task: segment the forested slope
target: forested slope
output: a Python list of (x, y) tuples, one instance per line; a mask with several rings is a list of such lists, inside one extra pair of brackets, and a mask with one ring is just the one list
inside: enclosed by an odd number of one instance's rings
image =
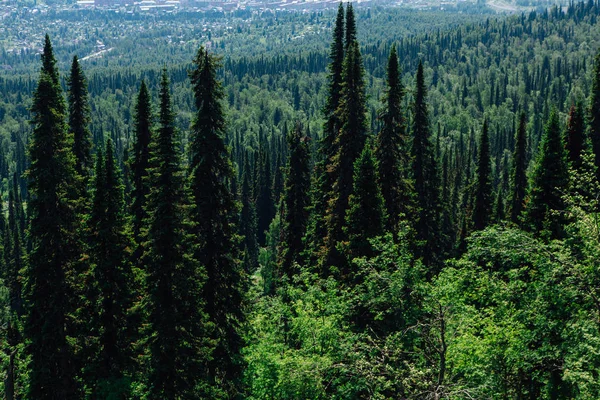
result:
[(3, 389), (7, 399), (104, 398), (176, 399), (185, 398), (314, 399), (495, 398), (599, 398), (600, 350), (598, 183), (600, 160), (600, 5), (589, 1), (551, 10), (469, 23), (399, 37), (384, 28), (383, 13), (356, 12), (349, 3), (327, 22), (328, 50), (315, 39), (305, 52), (292, 45), (281, 54), (249, 55), (226, 51), (223, 59), (201, 45), (187, 62), (162, 60), (163, 70), (95, 64), (90, 70), (75, 56), (69, 71), (60, 69), (49, 35), (45, 38), (39, 73), (30, 78), (26, 69), (0, 77), (0, 176), (3, 190), (1, 316)]

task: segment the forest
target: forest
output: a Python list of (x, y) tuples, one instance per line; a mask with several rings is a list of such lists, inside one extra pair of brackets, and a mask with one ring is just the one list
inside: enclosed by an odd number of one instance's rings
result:
[[(197, 44), (188, 60), (182, 60), (188, 45), (172, 51), (163, 42), (153, 54), (135, 55), (150, 60), (146, 67), (125, 65), (122, 57), (87, 63), (46, 34), (40, 54), (2, 54), (16, 69), (0, 75), (0, 387), (6, 400), (25, 399), (588, 399), (600, 399), (600, 105), (600, 3), (591, 1), (510, 16), (448, 15), (428, 29), (426, 15), (358, 9), (341, 3), (337, 12), (297, 16), (320, 33), (306, 36), (308, 47), (292, 41), (269, 45), (273, 37), (298, 34), (293, 15), (236, 27), (242, 39), (229, 41), (216, 34), (212, 46)], [(409, 28), (390, 28), (408, 20), (418, 21)], [(326, 47), (318, 43), (326, 31)]]

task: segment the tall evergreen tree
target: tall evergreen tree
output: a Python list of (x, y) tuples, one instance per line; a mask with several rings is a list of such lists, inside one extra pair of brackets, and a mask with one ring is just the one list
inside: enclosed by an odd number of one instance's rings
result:
[(210, 325), (204, 312), (205, 307), (202, 289), (205, 278), (205, 270), (193, 257), (194, 250), (189, 219), (189, 197), (185, 189), (185, 179), (180, 166), (179, 145), (176, 136), (167, 75), (163, 70), (161, 82), (159, 124), (152, 146), (149, 176), (151, 188), (146, 206), (147, 226), (144, 260), (148, 296), (147, 305), (151, 333), (148, 338), (150, 353), (150, 370), (148, 376), (150, 398), (171, 400), (210, 397), (207, 385), (209, 373), (207, 367), (212, 346), (208, 338)]
[(348, 3), (346, 8), (345, 35), (345, 46), (347, 50), (353, 43), (353, 42), (357, 40), (357, 32), (356, 25), (355, 16), (353, 8), (352, 3)]
[(526, 173), (527, 167), (527, 143), (526, 120), (525, 113), (521, 112), (519, 126), (516, 134), (514, 151), (513, 155), (512, 178), (512, 193), (510, 206), (511, 216), (511, 222), (518, 223), (522, 211), (527, 189), (527, 177)]
[(572, 167), (576, 169), (580, 167), (582, 160), (581, 160), (586, 140), (583, 110), (581, 103), (577, 103), (577, 105), (573, 105), (570, 110), (566, 136), (566, 146), (568, 154), (568, 158)]
[(150, 96), (146, 84), (142, 81), (137, 99), (134, 118), (135, 122), (134, 128), (135, 132), (135, 138), (133, 146), (132, 175), (132, 180), (133, 186), (131, 212), (133, 219), (133, 232), (135, 240), (139, 243), (141, 230), (145, 217), (145, 206), (146, 198), (149, 192), (149, 186), (147, 180), (149, 166), (150, 152), (150, 145), (152, 137), (152, 108)]
[(241, 193), (241, 210), (239, 224), (239, 233), (243, 238), (244, 260), (243, 264), (246, 272), (251, 274), (258, 266), (258, 253), (257, 226), (256, 203), (253, 196), (252, 173), (249, 162), (247, 154), (244, 161), (243, 169)]
[(481, 230), (485, 228), (489, 222), (491, 217), (493, 197), (492, 197), (491, 172), (489, 135), (488, 132), (488, 121), (484, 120), (478, 155), (478, 162), (476, 172), (476, 179), (474, 193), (473, 226), (475, 230)]
[(275, 214), (275, 205), (273, 200), (272, 187), (272, 181), (270, 161), (268, 153), (261, 151), (259, 154), (258, 166), (259, 170), (257, 186), (256, 204), (257, 222), (257, 236), (259, 246), (265, 246), (266, 235), (270, 224)]
[[(552, 110), (542, 140), (535, 167), (532, 175), (530, 188), (527, 198), (527, 204), (524, 215), (527, 226), (535, 231), (548, 230), (553, 238), (560, 238), (563, 233), (563, 226), (564, 219), (561, 215), (565, 208), (563, 198), (568, 182), (568, 169), (567, 156), (556, 110)], [(556, 214), (550, 214), (553, 210)]]
[(600, 174), (600, 52), (596, 55), (593, 73), (593, 79), (591, 93), (591, 99), (589, 111), (589, 133), (595, 157), (595, 162), (597, 170), (597, 174)]
[(237, 237), (234, 223), (238, 210), (234, 195), (229, 190), (229, 185), (235, 178), (229, 150), (224, 141), (225, 133), (225, 119), (222, 102), (223, 94), (221, 83), (217, 78), (218, 59), (200, 48), (194, 61), (194, 68), (190, 75), (194, 92), (196, 112), (190, 137), (191, 160), (189, 173), (194, 205), (192, 216), (195, 223), (196, 240), (200, 243), (198, 258), (207, 271), (207, 280), (202, 293), (210, 320), (215, 328), (213, 335), (218, 341), (212, 360), (209, 365), (212, 378), (226, 390), (231, 398), (239, 391), (243, 364), (240, 353), (243, 343), (240, 330), (244, 321), (243, 300), (244, 275), (236, 248), (239, 241)]
[(30, 360), (28, 399), (69, 399), (82, 397), (77, 380), (77, 365), (69, 338), (72, 326), (68, 316), (74, 308), (70, 281), (80, 250), (76, 236), (77, 226), (73, 189), (76, 181), (75, 160), (72, 151), (73, 144), (66, 125), (66, 107), (59, 81), (53, 50), (48, 35), (46, 35), (42, 60), (42, 67), (31, 111), (33, 115), (33, 132), (29, 151), (31, 162), (28, 172), (30, 197), (28, 208), (30, 219), (29, 236), (31, 248), (26, 272), (24, 293), (27, 306), (25, 322), (25, 335), (28, 341), (27, 350)]
[(325, 220), (329, 199), (330, 190), (335, 179), (329, 172), (329, 168), (336, 153), (335, 141), (340, 125), (336, 111), (339, 107), (342, 91), (344, 56), (344, 4), (340, 2), (333, 32), (333, 38), (330, 49), (330, 59), (328, 81), (328, 94), (323, 112), (325, 119), (322, 138), (319, 144), (319, 160), (315, 169), (312, 187), (311, 213), (306, 237), (308, 258), (312, 262), (316, 262), (316, 256), (322, 247), (327, 231)]
[(373, 253), (369, 240), (384, 233), (385, 215), (385, 203), (378, 182), (377, 167), (370, 144), (366, 144), (360, 156), (354, 164), (354, 173), (353, 192), (349, 199), (349, 204), (346, 216), (345, 232), (348, 238), (348, 257), (372, 257)]
[(9, 188), (8, 215), (8, 223), (7, 230), (5, 234), (5, 243), (4, 250), (6, 261), (6, 266), (5, 283), (9, 291), (9, 306), (11, 311), (21, 318), (23, 314), (22, 281), (21, 276), (24, 263), (24, 253), (21, 228), (19, 221), (19, 208), (21, 207), (19, 199), (19, 188), (16, 173), (14, 173)]
[(393, 45), (389, 57), (387, 71), (387, 87), (384, 99), (384, 105), (379, 117), (383, 123), (382, 128), (377, 137), (375, 155), (378, 162), (378, 169), (381, 191), (385, 202), (385, 206), (388, 217), (386, 225), (387, 230), (397, 234), (399, 227), (400, 218), (403, 213), (406, 218), (410, 218), (411, 204), (413, 200), (414, 187), (406, 167), (409, 163), (409, 157), (406, 139), (405, 117), (401, 106), (404, 94), (397, 54), (395, 45)]
[(307, 141), (298, 123), (288, 136), (289, 157), (285, 177), (285, 186), (280, 213), (282, 214), (279, 253), (279, 265), (280, 275), (292, 276), (298, 272), (294, 267), (295, 263), (300, 261), (300, 255), (303, 250), (303, 243), (302, 238), (306, 231), (308, 222), (308, 209), (310, 202), (310, 154)]
[(89, 227), (90, 260), (92, 267), (92, 292), (95, 296), (88, 300), (94, 304), (93, 311), (98, 339), (95, 360), (87, 367), (95, 382), (91, 382), (93, 398), (107, 398), (112, 395), (118, 398), (127, 398), (133, 353), (132, 344), (135, 340), (130, 311), (134, 304), (135, 286), (133, 269), (130, 262), (131, 256), (132, 241), (124, 209), (123, 186), (114, 157), (112, 141), (109, 139), (106, 145), (105, 162), (99, 151), (94, 184), (94, 192)]
[(82, 69), (79, 63), (77, 56), (74, 56), (71, 67), (70, 75), (68, 79), (68, 104), (69, 116), (68, 120), (70, 133), (73, 135), (73, 152), (75, 156), (75, 167), (78, 173), (86, 178), (93, 166), (93, 162), (91, 153), (92, 147), (92, 136), (89, 128), (90, 120), (90, 110), (87, 86), (87, 82)]
[(412, 132), (413, 136), (412, 147), (412, 170), (415, 184), (416, 198), (418, 210), (415, 228), (417, 235), (417, 239), (424, 244), (418, 253), (422, 256), (426, 265), (436, 261), (439, 254), (439, 245), (437, 238), (440, 205), (439, 198), (439, 175), (433, 146), (430, 141), (429, 118), (426, 98), (428, 93), (425, 86), (423, 66), (420, 62), (417, 70), (415, 96), (414, 94)]
[(335, 142), (337, 151), (329, 171), (335, 179), (331, 190), (326, 219), (327, 232), (323, 262), (325, 269), (329, 266), (341, 267), (343, 260), (337, 248), (338, 243), (344, 239), (343, 227), (348, 205), (348, 199), (352, 191), (353, 173), (354, 163), (361, 153), (364, 146), (367, 128), (366, 115), (366, 101), (364, 75), (362, 59), (356, 40), (348, 49), (344, 64), (344, 77), (341, 100), (337, 112), (339, 120), (343, 122)]

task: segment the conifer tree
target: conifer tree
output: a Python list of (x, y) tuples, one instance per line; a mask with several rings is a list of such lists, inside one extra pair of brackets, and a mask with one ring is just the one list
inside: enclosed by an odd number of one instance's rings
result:
[(97, 347), (93, 362), (87, 366), (88, 374), (93, 377), (92, 394), (93, 398), (106, 398), (110, 395), (125, 399), (128, 395), (128, 375), (131, 371), (131, 360), (133, 356), (131, 345), (135, 340), (130, 312), (134, 302), (134, 276), (130, 260), (131, 256), (132, 241), (124, 209), (123, 187), (114, 157), (112, 141), (109, 139), (106, 145), (106, 158), (98, 151), (92, 206), (89, 224), (89, 234), (90, 258), (92, 274), (91, 288), (92, 298), (87, 300), (93, 303), (92, 312), (94, 316), (93, 329), (98, 336)]
[(191, 160), (189, 174), (194, 208), (191, 216), (195, 224), (196, 239), (200, 244), (197, 258), (206, 269), (207, 279), (202, 292), (209, 318), (215, 329), (211, 337), (218, 340), (209, 369), (212, 378), (232, 397), (239, 392), (243, 364), (240, 354), (243, 343), (240, 330), (241, 325), (244, 321), (243, 300), (244, 275), (236, 248), (240, 245), (236, 234), (235, 219), (239, 210), (234, 196), (229, 190), (229, 185), (235, 178), (229, 150), (224, 141), (225, 133), (225, 120), (222, 102), (223, 94), (221, 83), (217, 78), (218, 59), (200, 48), (194, 61), (194, 68), (190, 75), (194, 92), (196, 112), (190, 137)]
[(9, 291), (9, 306), (11, 311), (19, 317), (23, 316), (23, 303), (22, 292), (21, 271), (24, 265), (24, 253), (23, 249), (21, 227), (19, 223), (19, 191), (16, 173), (13, 173), (13, 178), (9, 187), (8, 216), (8, 223), (7, 230), (5, 234), (5, 243), (4, 250), (6, 262), (6, 270), (5, 283)]
[(399, 228), (400, 215), (404, 214), (405, 218), (409, 218), (414, 188), (406, 167), (409, 162), (409, 157), (406, 140), (405, 118), (401, 105), (404, 94), (397, 54), (395, 45), (393, 45), (389, 57), (387, 71), (387, 87), (384, 99), (384, 106), (380, 113), (380, 118), (383, 125), (377, 137), (375, 155), (378, 162), (378, 169), (381, 191), (385, 201), (385, 206), (388, 218), (385, 228), (395, 234)]
[[(530, 229), (539, 232), (546, 229), (553, 238), (560, 238), (563, 233), (563, 226), (564, 219), (561, 215), (565, 208), (563, 198), (568, 182), (568, 171), (567, 156), (560, 128), (557, 111), (552, 109), (541, 143), (535, 167), (532, 174), (530, 188), (527, 197), (527, 203), (524, 216), (526, 224)], [(552, 210), (558, 214), (551, 214)]]
[(361, 55), (356, 41), (348, 47), (344, 65), (344, 77), (341, 100), (337, 112), (339, 120), (343, 122), (335, 142), (337, 152), (330, 167), (330, 173), (336, 179), (331, 189), (326, 218), (327, 233), (323, 263), (324, 267), (333, 266), (340, 268), (344, 261), (337, 248), (337, 244), (344, 239), (343, 227), (348, 205), (348, 199), (352, 191), (354, 163), (361, 153), (364, 146), (367, 128), (366, 117), (366, 103), (364, 73)]
[(586, 139), (585, 134), (584, 116), (581, 103), (577, 103), (577, 105), (573, 105), (570, 110), (566, 136), (566, 146), (568, 154), (568, 158), (572, 167), (576, 169), (581, 166), (581, 158), (584, 148)]
[(257, 224), (256, 205), (253, 194), (252, 181), (252, 170), (249, 165), (248, 156), (246, 156), (244, 161), (241, 192), (241, 210), (239, 224), (239, 233), (243, 238), (244, 260), (244, 268), (247, 273), (252, 273), (258, 266), (258, 244), (256, 232), (257, 232)]
[(589, 111), (589, 133), (592, 144), (594, 155), (595, 153), (595, 162), (597, 170), (597, 174), (600, 174), (600, 52), (596, 55), (595, 60), (593, 74), (593, 79), (591, 93), (591, 101)]
[(320, 251), (327, 232), (325, 218), (329, 201), (329, 194), (335, 178), (328, 170), (336, 153), (335, 141), (340, 125), (336, 111), (340, 103), (342, 89), (344, 58), (344, 34), (344, 10), (343, 3), (340, 3), (338, 9), (329, 56), (331, 61), (328, 67), (329, 72), (328, 79), (328, 94), (323, 112), (324, 112), (325, 122), (323, 126), (323, 135), (319, 145), (319, 161), (316, 166), (314, 176), (311, 211), (309, 226), (306, 237), (308, 258), (314, 263), (318, 257), (314, 256)]
[(155, 399), (176, 399), (210, 397), (208, 383), (208, 363), (212, 346), (208, 338), (210, 327), (206, 317), (202, 287), (205, 280), (205, 270), (193, 256), (195, 250), (189, 220), (189, 198), (180, 165), (179, 146), (176, 135), (166, 71), (163, 71), (161, 82), (159, 124), (152, 146), (149, 175), (150, 189), (146, 206), (147, 217), (146, 224), (147, 228), (144, 259), (146, 278), (148, 321), (151, 332), (147, 339), (150, 352), (150, 370), (148, 374), (149, 397)]
[(90, 110), (87, 86), (87, 82), (82, 69), (79, 63), (77, 56), (74, 56), (71, 67), (70, 75), (68, 79), (68, 102), (69, 116), (68, 120), (70, 133), (73, 135), (73, 152), (75, 156), (75, 167), (77, 172), (85, 178), (89, 173), (93, 166), (93, 162), (91, 153), (92, 147), (92, 136), (89, 128), (90, 120)]
[(280, 213), (282, 214), (279, 253), (279, 265), (280, 275), (292, 276), (298, 272), (294, 267), (295, 263), (300, 262), (300, 255), (303, 250), (303, 236), (306, 231), (308, 222), (308, 209), (310, 202), (310, 153), (306, 139), (299, 124), (288, 135), (289, 158), (285, 176), (285, 186)]
[(360, 156), (354, 164), (354, 173), (353, 192), (349, 199), (349, 204), (346, 216), (346, 225), (344, 229), (348, 239), (348, 253), (350, 258), (359, 257), (372, 257), (373, 253), (369, 240), (384, 233), (385, 215), (385, 203), (378, 182), (377, 167), (370, 144), (366, 144)]
[(490, 155), (489, 142), (488, 125), (487, 120), (484, 120), (478, 155), (478, 163), (476, 171), (476, 177), (474, 197), (473, 222), (473, 226), (475, 230), (481, 230), (486, 227), (490, 220), (493, 200), (492, 196)]
[(147, 180), (149, 166), (150, 150), (150, 146), (152, 134), (152, 108), (150, 96), (146, 84), (142, 81), (136, 103), (134, 119), (135, 140), (133, 145), (132, 178), (133, 186), (131, 212), (133, 219), (133, 232), (135, 240), (139, 243), (141, 230), (145, 217), (145, 207), (146, 197), (149, 192), (149, 188)]
[(357, 31), (356, 27), (355, 16), (353, 8), (352, 3), (348, 3), (346, 8), (345, 35), (345, 45), (346, 51), (357, 39)]
[(72, 326), (69, 320), (74, 301), (69, 280), (80, 254), (79, 244), (75, 235), (78, 228), (75, 209), (73, 189), (76, 181), (75, 159), (72, 153), (73, 142), (67, 132), (66, 117), (66, 107), (58, 77), (58, 72), (49, 37), (46, 35), (42, 60), (42, 67), (31, 110), (33, 115), (33, 132), (29, 151), (31, 162), (28, 172), (30, 197), (28, 208), (30, 218), (29, 237), (31, 249), (26, 272), (24, 292), (26, 304), (25, 333), (28, 342), (27, 351), (30, 357), (28, 399), (67, 399), (80, 398), (81, 394), (77, 378), (77, 365), (69, 338)]
[(282, 163), (281, 152), (277, 152), (274, 174), (273, 175), (273, 189), (272, 187), (273, 195), (273, 199), (275, 207), (278, 207), (284, 190), (284, 178), (282, 169), (283, 169)]
[(413, 106), (412, 143), (412, 170), (414, 179), (418, 211), (415, 228), (418, 240), (422, 242), (423, 246), (418, 253), (422, 256), (426, 265), (436, 261), (439, 252), (436, 234), (438, 230), (439, 212), (439, 178), (433, 146), (430, 141), (428, 108), (426, 100), (427, 92), (425, 87), (423, 66), (420, 61), (417, 71), (416, 80), (416, 87)]
[(510, 216), (512, 223), (518, 223), (522, 211), (527, 189), (527, 178), (526, 174), (527, 166), (527, 143), (526, 120), (525, 113), (521, 112), (519, 126), (516, 134), (515, 147), (513, 155), (512, 178), (512, 193), (510, 207), (511, 216)]
[(268, 153), (261, 151), (259, 154), (258, 166), (259, 170), (257, 186), (256, 204), (257, 224), (257, 239), (260, 246), (265, 246), (266, 235), (270, 224), (275, 214), (275, 206), (272, 194), (272, 181), (270, 161)]

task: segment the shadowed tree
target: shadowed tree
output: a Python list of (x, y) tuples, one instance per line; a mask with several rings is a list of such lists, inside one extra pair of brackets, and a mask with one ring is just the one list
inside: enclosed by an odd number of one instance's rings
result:
[(478, 162), (476, 172), (476, 177), (474, 197), (473, 222), (473, 226), (475, 230), (481, 230), (486, 227), (490, 220), (493, 200), (492, 195), (491, 172), (488, 125), (487, 120), (484, 120), (478, 155)]
[(240, 382), (244, 364), (240, 352), (244, 344), (240, 330), (245, 318), (243, 307), (244, 274), (237, 249), (239, 245), (235, 224), (238, 213), (238, 207), (233, 193), (229, 191), (230, 184), (235, 178), (229, 150), (224, 141), (225, 133), (225, 119), (222, 102), (223, 94), (221, 83), (217, 78), (217, 70), (220, 65), (217, 58), (200, 48), (194, 60), (194, 65), (190, 76), (193, 87), (196, 111), (190, 136), (191, 159), (188, 173), (193, 201), (192, 217), (195, 224), (194, 230), (196, 239), (200, 244), (196, 257), (206, 269), (207, 279), (201, 294), (206, 303), (206, 309), (214, 329), (211, 335), (217, 342), (209, 368), (211, 379), (231, 398), (240, 392)]
[(386, 229), (397, 235), (401, 214), (406, 218), (411, 218), (414, 187), (407, 170), (409, 163), (404, 113), (401, 106), (404, 93), (395, 45), (393, 45), (389, 56), (387, 74), (387, 87), (384, 98), (384, 105), (379, 117), (382, 122), (382, 128), (377, 137), (376, 142), (375, 155), (378, 162), (378, 169), (381, 192), (385, 201), (385, 206), (388, 217)]
[(527, 189), (527, 177), (526, 173), (527, 167), (527, 144), (526, 119), (525, 114), (523, 111), (520, 116), (520, 120), (515, 139), (515, 146), (513, 154), (512, 179), (512, 192), (510, 208), (511, 208), (511, 221), (514, 223), (518, 223), (522, 211)]
[(93, 162), (91, 153), (92, 147), (92, 137), (89, 126), (91, 120), (87, 82), (78, 60), (77, 56), (74, 56), (71, 67), (70, 75), (68, 79), (68, 116), (69, 131), (73, 136), (73, 152), (75, 156), (75, 167), (77, 172), (85, 178), (88, 176), (93, 166)]
[(308, 209), (310, 202), (310, 154), (307, 141), (298, 123), (288, 136), (289, 157), (285, 175), (285, 184), (280, 213), (282, 217), (279, 250), (279, 265), (280, 275), (291, 277), (298, 272), (293, 265), (300, 262), (300, 255), (303, 250), (303, 243), (302, 239), (306, 231), (308, 222)]
[(206, 276), (205, 270), (194, 257), (198, 245), (191, 232), (189, 196), (186, 190), (185, 179), (180, 166), (179, 144), (176, 135), (166, 70), (162, 75), (160, 90), (160, 107), (158, 129), (152, 143), (149, 175), (150, 187), (146, 208), (147, 212), (144, 263), (146, 271), (147, 305), (150, 334), (147, 339), (150, 356), (148, 379), (149, 397), (155, 399), (195, 399), (211, 397), (208, 365), (213, 344), (208, 335), (212, 327), (205, 313), (205, 298), (201, 293)]
[(74, 300), (69, 282), (81, 253), (77, 236), (78, 227), (75, 206), (77, 180), (75, 168), (75, 159), (72, 152), (73, 142), (67, 131), (66, 118), (66, 107), (59, 81), (50, 38), (46, 35), (42, 60), (43, 64), (34, 97), (31, 111), (33, 115), (33, 129), (29, 151), (31, 162), (28, 172), (30, 199), (28, 203), (28, 212), (30, 216), (29, 237), (31, 249), (26, 270), (24, 292), (26, 304), (25, 333), (28, 342), (27, 351), (30, 357), (28, 399), (64, 399), (81, 398), (82, 394), (77, 380), (78, 372), (73, 348), (68, 338), (73, 327), (68, 317), (74, 309)]

